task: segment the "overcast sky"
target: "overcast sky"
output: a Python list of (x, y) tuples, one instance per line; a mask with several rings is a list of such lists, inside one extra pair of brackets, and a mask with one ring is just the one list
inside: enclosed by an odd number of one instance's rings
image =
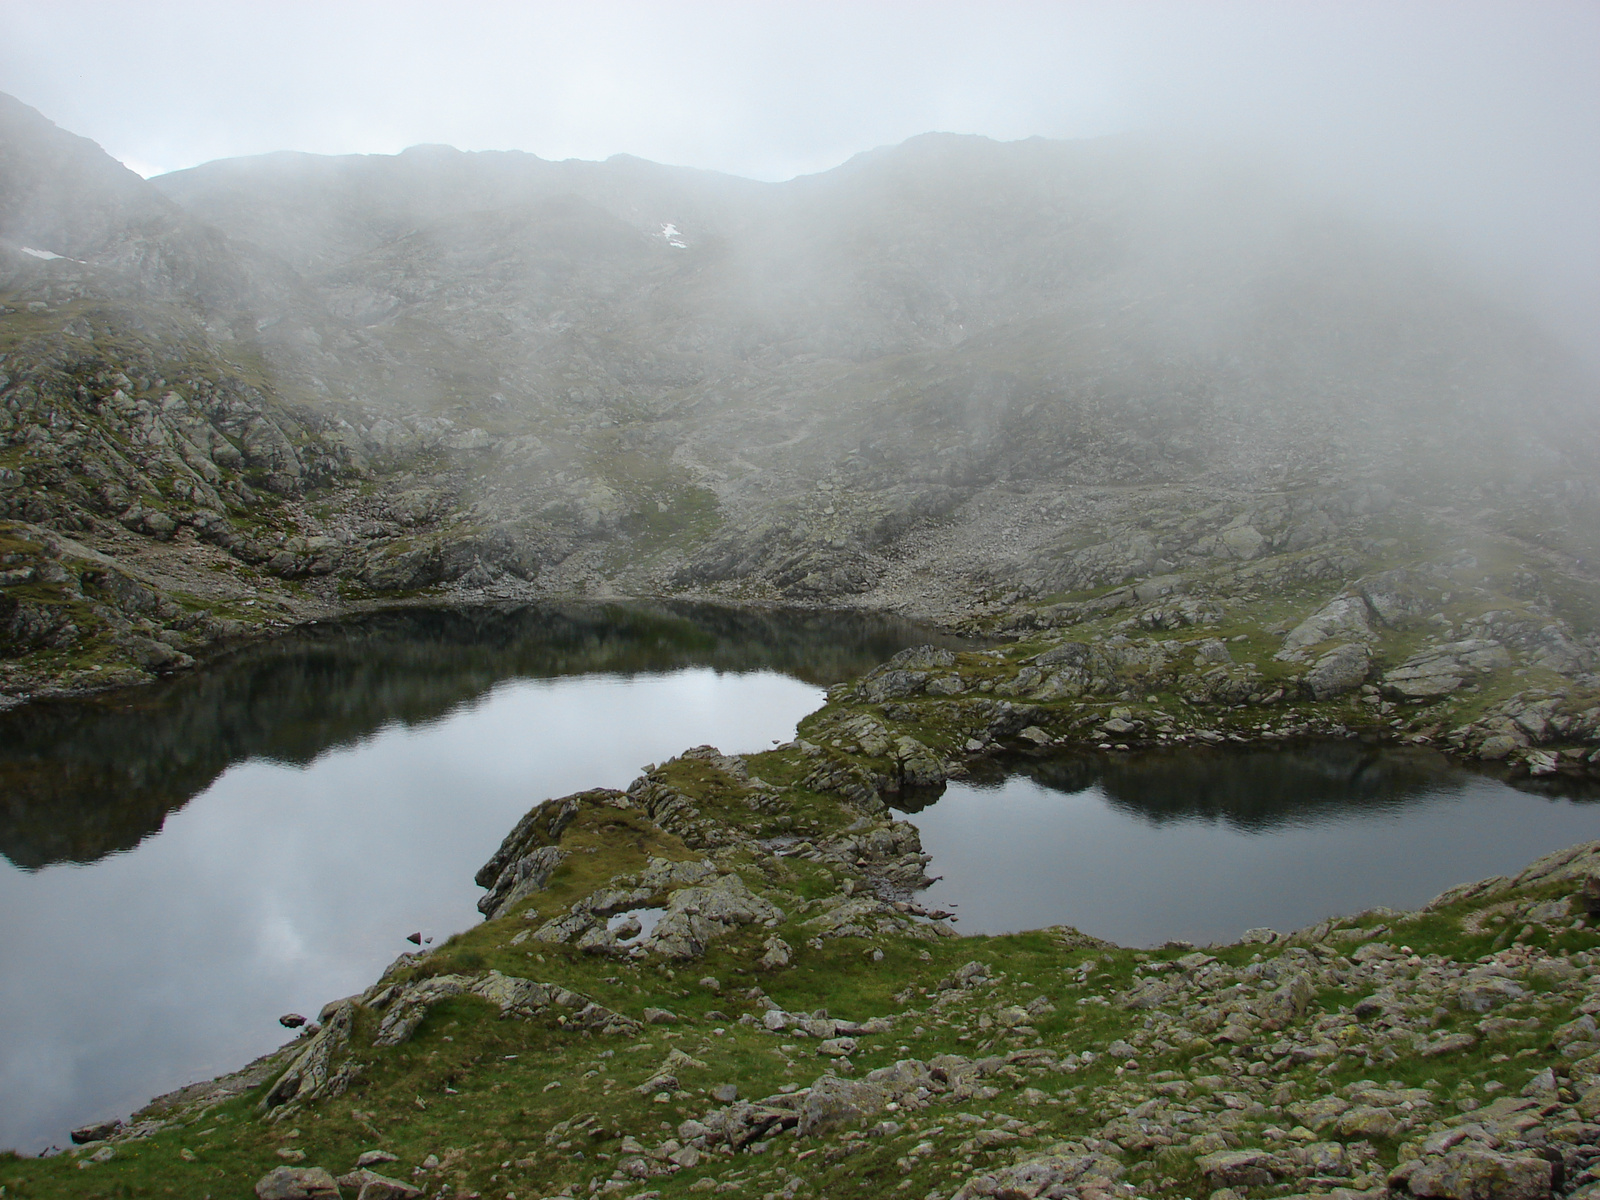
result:
[(1231, 2), (1195, 0), (1101, 3), (762, 2), (598, 3), (342, 2), (0, 0), (0, 86), (147, 175), (224, 157), (290, 148), (325, 153), (397, 151), (418, 142), (527, 150), (547, 158), (603, 158), (618, 152), (772, 180), (825, 169), (859, 151), (931, 130), (1072, 138), (1143, 128), (1243, 142), (1273, 153), (1375, 213), (1416, 224), (1469, 251), (1478, 267), (1600, 353), (1600, 0)]

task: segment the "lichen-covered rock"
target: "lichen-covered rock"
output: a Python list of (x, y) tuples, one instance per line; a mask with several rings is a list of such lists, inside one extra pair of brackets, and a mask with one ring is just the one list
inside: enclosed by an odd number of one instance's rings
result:
[(945, 766), (931, 749), (919, 741), (909, 736), (900, 736), (893, 742), (892, 753), (896, 766), (898, 784), (903, 787), (931, 787), (943, 783), (946, 778)]
[(1300, 1018), (1305, 1012), (1316, 992), (1316, 988), (1308, 973), (1301, 971), (1293, 974), (1275, 989), (1255, 1002), (1253, 1011), (1270, 1028), (1280, 1028)]
[(1498, 976), (1470, 978), (1466, 981), (1457, 992), (1457, 1002), (1463, 1010), (1475, 1013), (1485, 1013), (1498, 1006), (1524, 997), (1528, 991), (1514, 980)]
[(891, 903), (869, 895), (854, 895), (828, 904), (824, 913), (803, 923), (820, 938), (855, 937), (870, 937), (888, 934), (908, 935), (924, 940), (931, 940), (954, 935), (954, 931), (940, 923), (922, 923), (903, 913)]

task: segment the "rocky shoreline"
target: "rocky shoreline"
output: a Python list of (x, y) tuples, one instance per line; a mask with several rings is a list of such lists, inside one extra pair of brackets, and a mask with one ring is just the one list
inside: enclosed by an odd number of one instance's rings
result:
[[(366, 993), (329, 1004), (296, 1040), (242, 1072), (159, 1099), (125, 1125), (82, 1130), (70, 1155), (0, 1161), (8, 1196), (82, 1195), (85, 1185), (159, 1195), (214, 1178), (262, 1196), (673, 1196), (712, 1192), (778, 1197), (889, 1194), (968, 1200), (978, 1197), (1433, 1196), (1465, 1200), (1600, 1196), (1600, 941), (1594, 929), (1600, 842), (1547, 856), (1518, 875), (1458, 887), (1413, 914), (1376, 909), (1289, 934), (1254, 929), (1232, 946), (1122, 949), (1064, 926), (1003, 937), (963, 937), (916, 902), (926, 863), (914, 826), (888, 813), (885, 798), (938, 784), (997, 752), (1119, 736), (1122, 745), (1183, 743), (1184, 726), (1164, 730), (1123, 699), (1026, 699), (1094, 658), (1055, 640), (982, 651), (911, 650), (833, 693), (791, 744), (750, 756), (699, 748), (651, 769), (624, 791), (589, 791), (536, 806), (479, 873), (485, 922), (437, 947), (401, 957)], [(1585, 770), (1588, 757), (1557, 754), (1558, 771)]]
[[(828, 741), (878, 763), (879, 779), (904, 774), (912, 784), (936, 783), (973, 753), (1014, 746), (1127, 748), (1200, 742), (1263, 742), (1308, 736), (1349, 736), (1438, 747), (1474, 759), (1505, 762), (1536, 775), (1582, 772), (1600, 766), (1600, 636), (1584, 633), (1464, 553), (1371, 572), (1331, 592), (1313, 580), (1263, 594), (1235, 569), (1162, 576), (1049, 604), (1017, 597), (934, 607), (902, 596), (891, 611), (1003, 644), (958, 666), (950, 651), (897, 660), (838, 690), (832, 716), (863, 708), (861, 720)], [(0, 559), (14, 592), (47, 586), (69, 598), (44, 604), (6, 598), (11, 626), (25, 626), (47, 641), (50, 622), (63, 623), (62, 646), (0, 661), (0, 707), (145, 683), (300, 624), (391, 608), (511, 606), (553, 598), (533, 586), (437, 587), (407, 597), (341, 600), (337, 595), (254, 593), (229, 603), (177, 605), (133, 554), (113, 557), (44, 528), (13, 524), (0, 528)], [(91, 644), (63, 613), (81, 608), (79, 623), (102, 627)], [(671, 598), (731, 603), (726, 596), (689, 590)], [(899, 723), (912, 742), (890, 746), (886, 731)], [(736, 606), (789, 607), (781, 599), (742, 600)], [(624, 597), (599, 585), (582, 595)], [(1278, 562), (1275, 574), (1293, 573), (1295, 563)]]

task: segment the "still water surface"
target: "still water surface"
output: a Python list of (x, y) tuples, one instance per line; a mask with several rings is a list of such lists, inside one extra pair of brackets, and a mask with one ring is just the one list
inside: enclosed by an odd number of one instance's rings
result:
[(276, 1018), (362, 989), (403, 949), (408, 932), (445, 936), (476, 921), (474, 874), (519, 817), (539, 800), (594, 786), (626, 787), (642, 767), (701, 743), (747, 752), (793, 736), (796, 720), (820, 704), (824, 685), (858, 673), (929, 634), (908, 624), (865, 616), (734, 612), (699, 606), (564, 607), (481, 612), (392, 614), (297, 634), (169, 684), (90, 703), (26, 706), (0, 721), (0, 1147), (39, 1150), (86, 1120), (125, 1114), (157, 1093), (234, 1069), (287, 1038)]
[[(644, 766), (701, 743), (748, 752), (788, 738), (830, 682), (856, 675), (907, 645), (941, 640), (904, 623), (853, 615), (738, 612), (698, 606), (612, 605), (387, 615), (301, 632), (163, 686), (94, 702), (31, 706), (0, 718), (0, 1146), (39, 1150), (87, 1119), (125, 1114), (157, 1093), (232, 1069), (285, 1040), (275, 1018), (363, 989), (417, 931), (444, 937), (476, 920), (473, 874), (519, 817), (539, 800), (593, 786), (625, 786)], [(1600, 807), (1560, 787), (1533, 795), (1425, 752), (1377, 751), (1344, 742), (1256, 752), (1206, 751), (1016, 762), (1011, 775), (958, 786), (913, 814), (940, 880), (927, 898), (961, 912), (964, 933), (1068, 924), (1123, 943), (1231, 939), (1252, 925), (1288, 929), (1379, 904), (1413, 906), (1453, 883), (1517, 869), (1539, 853), (1600, 835)]]
[(1191, 749), (1131, 755), (1075, 756), (1018, 764), (1012, 774), (980, 784), (954, 784), (932, 805), (908, 815), (917, 824), (937, 882), (925, 894), (927, 903), (957, 911), (962, 933), (998, 933), (1065, 923), (1123, 945), (1156, 945), (1168, 940), (1232, 942), (1249, 928), (1270, 927), (1286, 932), (1372, 907), (1417, 908), (1451, 885), (1516, 871), (1541, 854), (1600, 836), (1600, 805), (1593, 786), (1520, 780), (1521, 790), (1487, 774), (1466, 770), (1428, 749), (1379, 749), (1341, 740), (1260, 750)]

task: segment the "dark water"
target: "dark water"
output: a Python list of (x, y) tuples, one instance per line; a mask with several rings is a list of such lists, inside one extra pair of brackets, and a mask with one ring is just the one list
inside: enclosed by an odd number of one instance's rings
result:
[[(39, 1150), (87, 1119), (124, 1114), (159, 1092), (233, 1069), (286, 1039), (275, 1018), (363, 989), (401, 949), (409, 932), (445, 936), (476, 921), (474, 872), (531, 804), (585, 787), (626, 785), (642, 767), (700, 743), (751, 751), (791, 736), (797, 719), (820, 705), (823, 685), (858, 674), (907, 645), (940, 640), (901, 622), (839, 614), (753, 613), (671, 604), (395, 613), (299, 633), (161, 686), (92, 702), (31, 706), (0, 718), (0, 1146)], [(1249, 753), (1204, 750), (1028, 762), (985, 786), (957, 785), (915, 815), (941, 880), (930, 899), (960, 905), (962, 931), (998, 931), (1066, 922), (1124, 943), (1232, 938), (1249, 926), (1289, 928), (1374, 905), (1413, 906), (1452, 883), (1517, 869), (1541, 852), (1600, 835), (1600, 804), (1521, 791), (1425, 752), (1380, 752), (1344, 742)]]
[(1486, 773), (1470, 771), (1427, 749), (1379, 749), (1343, 740), (1259, 750), (1185, 749), (1134, 755), (1085, 755), (1014, 764), (1010, 775), (950, 787), (938, 800), (910, 814), (933, 860), (927, 871), (942, 878), (926, 894), (929, 902), (958, 911), (962, 933), (997, 933), (1064, 923), (1124, 945), (1236, 940), (1247, 928), (1272, 927), (1285, 932), (1371, 907), (1416, 908), (1453, 884), (1514, 872), (1550, 850), (1600, 837), (1600, 796), (1591, 784), (1521, 780), (1518, 787)]
[(538, 800), (593, 786), (625, 786), (644, 766), (701, 743), (747, 752), (793, 736), (795, 721), (821, 704), (823, 685), (860, 673), (907, 645), (941, 640), (905, 623), (865, 616), (734, 611), (702, 606), (605, 605), (464, 612), (402, 612), (301, 632), (165, 685), (89, 702), (29, 706), (0, 717), (0, 1062), (0, 1147), (42, 1148), (87, 1119), (124, 1114), (159, 1092), (233, 1069), (287, 1038), (275, 1019), (362, 989), (404, 948), (410, 931), (447, 935), (476, 921), (474, 873), (518, 818)]

